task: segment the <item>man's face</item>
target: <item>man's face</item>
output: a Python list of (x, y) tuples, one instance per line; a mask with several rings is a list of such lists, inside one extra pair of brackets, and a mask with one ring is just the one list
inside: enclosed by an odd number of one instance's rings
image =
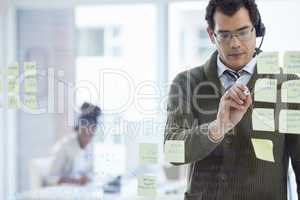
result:
[[(221, 59), (224, 64), (230, 68), (234, 70), (239, 70), (251, 60), (254, 54), (256, 45), (256, 37), (255, 30), (251, 21), (248, 10), (243, 7), (232, 16), (228, 16), (217, 10), (214, 15), (215, 29), (208, 28), (208, 32), (211, 40), (216, 46)], [(254, 30), (250, 34), (245, 41), (245, 38), (240, 39), (236, 36), (240, 33), (243, 34), (249, 30)], [(234, 37), (229, 37), (229, 40), (225, 41), (220, 40), (216, 35), (223, 36), (228, 36), (228, 32), (234, 33)]]

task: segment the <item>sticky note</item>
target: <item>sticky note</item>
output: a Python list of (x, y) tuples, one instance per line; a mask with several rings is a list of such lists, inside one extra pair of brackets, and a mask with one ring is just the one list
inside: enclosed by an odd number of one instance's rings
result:
[(157, 186), (156, 179), (154, 176), (145, 175), (143, 176), (139, 176), (138, 179), (138, 196), (142, 196), (149, 197), (149, 196), (151, 197), (156, 196), (156, 190)]
[(253, 138), (251, 139), (253, 147), (255, 152), (256, 158), (266, 161), (273, 162), (275, 162), (273, 152), (273, 142), (271, 140), (261, 139), (255, 139)]
[(281, 96), (282, 102), (291, 103), (300, 103), (300, 80), (292, 80), (290, 81), (284, 82), (282, 85), (281, 92)]
[(24, 81), (24, 88), (26, 93), (36, 93), (37, 91), (37, 79), (34, 77), (30, 77), (32, 78), (26, 78)]
[(19, 97), (16, 95), (8, 95), (7, 98), (7, 107), (10, 109), (14, 109), (18, 108), (19, 104)]
[(273, 109), (257, 108), (253, 110), (252, 115), (252, 122), (253, 130), (260, 131), (267, 131), (274, 132), (275, 130), (274, 109), (273, 111)]
[(24, 97), (24, 101), (23, 103), (27, 108), (32, 109), (37, 109), (38, 105), (37, 97), (34, 95), (25, 95)]
[(284, 64), (283, 71), (284, 73), (295, 74), (300, 74), (300, 51), (287, 51), (289, 52), (285, 52), (284, 57)]
[(260, 74), (276, 74), (280, 73), (279, 60), (279, 53), (277, 52), (264, 52), (260, 54), (257, 59), (257, 73)]
[(258, 79), (255, 84), (254, 99), (255, 101), (260, 102), (267, 102), (276, 103), (277, 97), (277, 80), (275, 79)]
[(300, 110), (282, 110), (280, 111), (279, 120), (279, 131), (280, 133), (295, 134), (300, 134)]
[(19, 84), (18, 80), (14, 79), (8, 79), (7, 82), (7, 87), (8, 93), (18, 93), (19, 91)]
[(167, 140), (165, 143), (164, 149), (165, 153), (165, 160), (169, 162), (180, 163), (184, 163), (185, 159), (185, 145), (184, 141), (178, 140)]
[(20, 76), (19, 75), (19, 67), (18, 63), (14, 63), (14, 64), (9, 66), (7, 69), (7, 76), (16, 77)]
[(141, 143), (139, 146), (139, 157), (140, 163), (147, 164), (156, 164), (158, 161), (158, 145), (156, 144), (145, 143)]
[(25, 77), (30, 76), (36, 76), (37, 74), (37, 67), (35, 62), (24, 62), (24, 73)]

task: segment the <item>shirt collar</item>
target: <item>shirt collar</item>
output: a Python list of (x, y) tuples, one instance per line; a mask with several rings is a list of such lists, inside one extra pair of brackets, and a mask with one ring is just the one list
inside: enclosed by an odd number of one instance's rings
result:
[[(257, 60), (255, 55), (254, 59), (253, 57), (250, 62), (243, 67), (243, 68), (239, 71), (244, 70), (251, 74), (251, 76), (254, 72), (254, 71), (256, 64)], [(220, 58), (219, 54), (217, 57), (218, 77), (220, 77), (224, 72), (226, 70), (235, 71), (231, 69), (224, 65)]]

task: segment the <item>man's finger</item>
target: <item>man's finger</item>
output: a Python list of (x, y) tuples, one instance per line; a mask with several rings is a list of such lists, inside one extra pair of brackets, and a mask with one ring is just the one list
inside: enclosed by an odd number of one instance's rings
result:
[(229, 100), (225, 103), (229, 103), (227, 104), (232, 108), (234, 108), (240, 110), (242, 110), (246, 107), (237, 103), (231, 99), (232, 100)]
[(242, 105), (244, 104), (244, 100), (243, 102), (239, 97), (239, 96), (235, 91), (231, 91), (229, 94), (231, 100), (232, 100), (237, 103), (237, 104)]

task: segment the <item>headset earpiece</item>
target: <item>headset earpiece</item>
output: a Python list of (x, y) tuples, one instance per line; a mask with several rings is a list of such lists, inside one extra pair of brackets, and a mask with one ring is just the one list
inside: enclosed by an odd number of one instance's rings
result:
[(266, 30), (265, 26), (262, 22), (261, 16), (259, 12), (258, 13), (258, 21), (256, 25), (255, 26), (256, 32), (256, 36), (259, 37), (264, 37), (266, 32)]

